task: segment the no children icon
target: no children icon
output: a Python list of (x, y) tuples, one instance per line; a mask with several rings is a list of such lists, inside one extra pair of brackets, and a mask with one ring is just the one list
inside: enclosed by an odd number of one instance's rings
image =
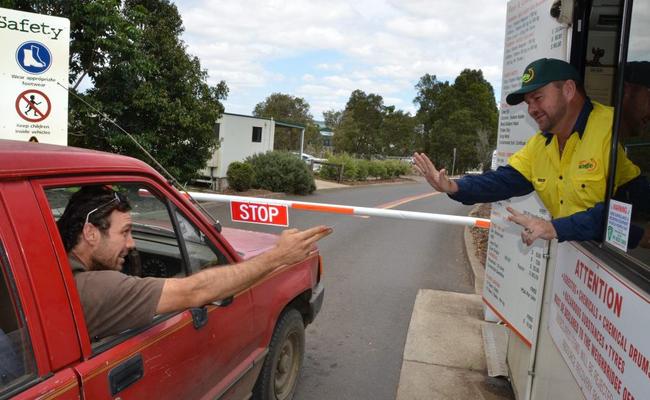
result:
[(31, 89), (20, 93), (16, 99), (15, 106), (19, 116), (26, 121), (34, 123), (40, 122), (46, 119), (50, 113), (51, 109), (51, 103), (46, 94), (38, 90)]
[(21, 69), (22, 69), (26, 72), (33, 74), (40, 74), (46, 71), (50, 68), (52, 61), (52, 56), (50, 50), (42, 43), (35, 41), (28, 41), (19, 46), (16, 52), (16, 60)]

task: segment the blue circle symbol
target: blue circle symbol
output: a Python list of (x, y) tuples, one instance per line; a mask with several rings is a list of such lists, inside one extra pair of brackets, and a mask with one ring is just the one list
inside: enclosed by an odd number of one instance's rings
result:
[(51, 65), (52, 57), (50, 50), (42, 43), (35, 41), (28, 41), (19, 46), (16, 52), (16, 60), (21, 69), (28, 73), (35, 74), (41, 74), (48, 70)]

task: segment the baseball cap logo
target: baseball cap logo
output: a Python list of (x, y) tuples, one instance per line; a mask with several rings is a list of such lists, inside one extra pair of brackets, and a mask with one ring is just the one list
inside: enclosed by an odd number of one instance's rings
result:
[(522, 79), (522, 83), (526, 84), (533, 80), (535, 74), (533, 69), (532, 68), (528, 68), (528, 70), (523, 74)]

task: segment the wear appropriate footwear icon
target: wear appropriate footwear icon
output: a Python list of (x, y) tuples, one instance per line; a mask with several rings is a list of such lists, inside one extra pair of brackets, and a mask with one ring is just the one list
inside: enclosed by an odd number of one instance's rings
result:
[(32, 45), (28, 48), (24, 48), (23, 51), (24, 55), (23, 56), (23, 66), (28, 67), (34, 67), (41, 68), (45, 67), (46, 63), (41, 60), (39, 56), (39, 47), (35, 46), (36, 45)]
[(24, 71), (31, 74), (41, 74), (48, 70), (52, 63), (52, 55), (49, 49), (44, 44), (37, 41), (29, 41), (21, 44), (16, 51), (16, 61), (19, 67)]

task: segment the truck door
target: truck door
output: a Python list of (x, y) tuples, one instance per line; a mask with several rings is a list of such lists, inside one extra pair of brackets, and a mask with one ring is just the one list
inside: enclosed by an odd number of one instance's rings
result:
[[(176, 399), (217, 398), (241, 389), (240, 398), (245, 398), (254, 380), (242, 388), (237, 384), (244, 382), (257, 357), (252, 339), (252, 304), (250, 290), (235, 296), (231, 304), (224, 306), (208, 305), (204, 307), (155, 317), (149, 326), (125, 331), (106, 338), (90, 338), (83, 316), (78, 317), (80, 340), (84, 346), (86, 361), (75, 368), (81, 377), (83, 396), (93, 399), (134, 398)], [(209, 267), (217, 268), (230, 262), (231, 258), (199, 228), (200, 220), (181, 204), (165, 196), (165, 191), (152, 181), (135, 181), (131, 178), (108, 178), (100, 181), (42, 181), (43, 204), (51, 210), (54, 217), (48, 222), (52, 230), (56, 232), (55, 220), (61, 215), (71, 195), (84, 185), (93, 184), (108, 186), (126, 197), (130, 203), (133, 223), (132, 231), (138, 254), (132, 253), (122, 269), (124, 273), (143, 277), (182, 278)], [(59, 241), (57, 248), (59, 262), (64, 273), (71, 282), (71, 299), (79, 301), (64, 245)]]
[[(39, 273), (51, 282), (50, 287), (40, 291), (35, 295), (35, 287), (40, 281), (29, 279), (28, 262), (35, 253), (46, 257), (51, 254), (51, 247), (43, 246), (41, 251), (35, 242), (21, 246), (15, 237), (23, 231), (30, 230), (35, 238), (44, 232), (28, 222), (35, 216), (39, 213), (24, 213), (25, 210), (38, 211), (29, 204), (32, 199), (21, 197), (23, 215), (20, 228), (15, 227), (15, 215), (6, 211), (15, 201), (16, 187), (21, 184), (8, 185), (0, 183), (0, 399), (33, 399), (37, 398), (60, 399), (76, 399), (80, 398), (78, 379), (73, 369), (66, 366), (79, 358), (79, 349), (74, 346), (49, 346), (55, 343), (65, 343), (70, 336), (75, 340), (74, 325), (63, 322), (66, 318), (71, 322), (70, 312), (65, 290), (56, 290), (63, 287), (60, 276), (50, 274), (59, 272), (57, 268), (51, 269), (47, 263), (41, 263)], [(44, 321), (40, 318), (41, 312), (48, 313), (54, 309), (53, 304), (57, 304), (61, 314), (56, 315), (58, 331), (51, 331), (47, 328), (52, 321)], [(50, 305), (40, 302), (44, 297), (51, 301)]]

